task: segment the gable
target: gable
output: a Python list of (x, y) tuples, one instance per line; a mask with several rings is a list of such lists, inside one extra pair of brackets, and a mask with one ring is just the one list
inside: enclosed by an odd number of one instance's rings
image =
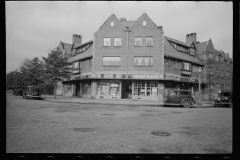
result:
[[(110, 31), (122, 28), (121, 24), (118, 19), (113, 13), (103, 24), (98, 30), (97, 32), (101, 31), (102, 30), (106, 31)], [(113, 25), (115, 26), (111, 26), (111, 23), (115, 24)]]
[(146, 24), (145, 28), (153, 28), (158, 29), (157, 25), (154, 23), (146, 13), (143, 13), (137, 20), (135, 24), (133, 25), (132, 29), (141, 28), (143, 27), (143, 23), (145, 20)]
[(211, 38), (208, 42), (207, 46), (206, 47), (206, 51), (208, 51), (212, 53), (215, 53), (215, 51)]

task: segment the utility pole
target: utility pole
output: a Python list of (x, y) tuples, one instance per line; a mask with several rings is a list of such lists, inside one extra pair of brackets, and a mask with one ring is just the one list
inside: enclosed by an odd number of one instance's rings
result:
[(201, 71), (201, 67), (199, 67), (199, 81), (198, 79), (199, 83), (199, 90), (198, 101), (198, 105), (200, 105), (200, 99), (201, 85), (201, 76), (200, 78)]
[(129, 27), (125, 27), (125, 31), (127, 32), (127, 63), (126, 74), (126, 78), (128, 78), (128, 56), (129, 52), (128, 54), (129, 50), (129, 33), (131, 30), (131, 28)]

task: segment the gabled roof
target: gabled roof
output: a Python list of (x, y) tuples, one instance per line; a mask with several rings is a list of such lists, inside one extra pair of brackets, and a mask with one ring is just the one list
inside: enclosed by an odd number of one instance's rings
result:
[(208, 42), (207, 40), (206, 42), (196, 43), (196, 53), (197, 55), (202, 54), (202, 51), (204, 51)]
[(65, 49), (65, 50), (67, 54), (71, 54), (71, 52), (72, 44), (68, 44), (68, 43), (61, 42), (63, 49)]
[(191, 44), (189, 45), (185, 43), (174, 39), (166, 36), (163, 36), (167, 38), (166, 39), (171, 41), (185, 46), (190, 47)]
[[(164, 38), (164, 56), (167, 56), (181, 60), (186, 61), (197, 64), (203, 65), (203, 62), (202, 64), (201, 60), (196, 57), (189, 54), (178, 51), (170, 44), (169, 40), (171, 41), (175, 39), (173, 39), (165, 36), (164, 35), (165, 40)], [(182, 42), (178, 41), (175, 41), (177, 40), (173, 41), (177, 43), (180, 42), (179, 44), (180, 44), (190, 47)]]
[(83, 59), (90, 57), (93, 55), (93, 45), (91, 45), (87, 50), (83, 52), (73, 56), (68, 59), (67, 61), (70, 63)]
[(89, 40), (91, 41), (88, 41), (74, 48), (77, 48), (87, 44), (93, 42), (93, 40)]

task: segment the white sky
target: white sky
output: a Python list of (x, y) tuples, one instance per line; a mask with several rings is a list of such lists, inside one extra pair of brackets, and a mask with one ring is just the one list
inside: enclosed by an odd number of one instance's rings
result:
[(159, 2), (155, 1), (151, 2), (147, 1), (143, 2), (125, 2), (121, 1), (117, 2), (83, 2), (67, 1), (63, 2), (59, 1), (31, 1), (18, 1), (14, 2), (10, 1), (6, 1), (6, 71), (7, 73), (20, 67), (21, 62), (26, 58), (40, 57), (42, 56), (46, 57), (49, 49), (53, 49), (58, 45), (60, 41), (67, 43), (72, 43), (72, 34), (82, 35), (82, 43), (93, 39), (93, 35), (107, 19), (111, 14), (115, 14), (117, 18), (125, 18), (128, 20), (136, 20), (145, 12), (157, 26), (163, 26), (164, 35), (175, 39), (184, 42), (186, 41), (186, 34), (197, 32), (197, 41), (203, 42), (212, 39), (215, 49), (222, 50), (227, 53), (232, 57), (233, 25), (233, 9), (232, 2)]

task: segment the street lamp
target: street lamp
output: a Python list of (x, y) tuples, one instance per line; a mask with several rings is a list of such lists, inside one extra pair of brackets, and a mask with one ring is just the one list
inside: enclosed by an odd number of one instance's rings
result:
[(127, 32), (127, 67), (126, 72), (127, 70), (126, 78), (128, 78), (128, 59), (129, 45), (129, 40), (128, 36), (129, 38), (129, 33), (131, 30), (131, 28), (129, 27), (125, 27), (125, 31)]

